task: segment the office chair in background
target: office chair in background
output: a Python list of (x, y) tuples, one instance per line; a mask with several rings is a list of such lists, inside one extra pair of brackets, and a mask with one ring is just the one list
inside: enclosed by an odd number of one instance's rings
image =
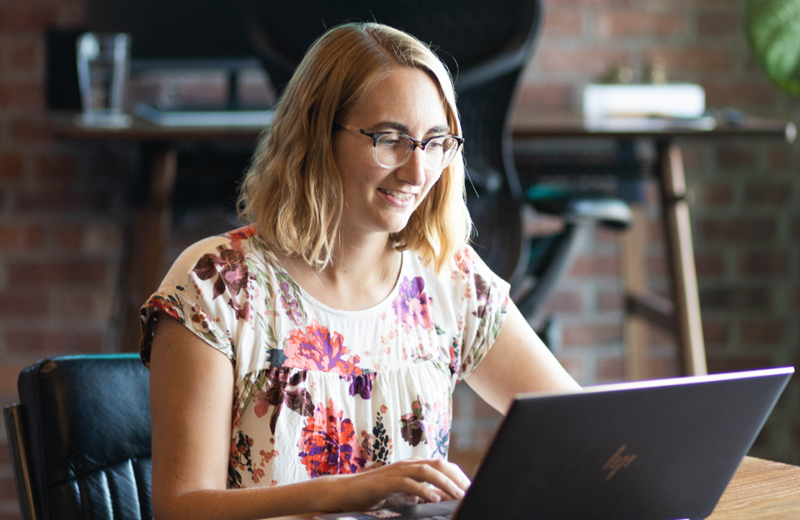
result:
[[(393, 4), (374, 3), (364, 0), (303, 2), (302, 6), (288, 2), (269, 0), (240, 0), (245, 27), (278, 94), (282, 92), (309, 46), (329, 28), (350, 21), (377, 21), (408, 32), (430, 45), (448, 67), (454, 79), (465, 142), (464, 151), (468, 175), (467, 201), (477, 232), (473, 240), (473, 247), (493, 271), (510, 283), (515, 301), (527, 316), (534, 316), (567, 267), (583, 235), (597, 222), (623, 228), (630, 220), (630, 210), (622, 201), (595, 200), (562, 193), (553, 198), (542, 197), (526, 198), (515, 168), (511, 142), (511, 116), (521, 72), (531, 57), (542, 14), (540, 1), (524, 0), (436, 2)], [(557, 215), (565, 220), (564, 231), (541, 242), (525, 234), (524, 219), (526, 204), (539, 211)]]
[(150, 520), (152, 516), (151, 499), (151, 431), (149, 397), (149, 371), (134, 354), (53, 357), (43, 360), (22, 371), (18, 379), (19, 403), (5, 407), (4, 412), (21, 513), (24, 520)]

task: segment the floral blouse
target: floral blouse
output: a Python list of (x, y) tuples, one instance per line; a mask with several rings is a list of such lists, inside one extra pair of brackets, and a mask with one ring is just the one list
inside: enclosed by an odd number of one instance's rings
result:
[(411, 457), (447, 458), (452, 413), (452, 394), (456, 381), (467, 377), (479, 364), (500, 332), (508, 301), (509, 286), (491, 272), (470, 247), (464, 246), (456, 256), (449, 278), (437, 277), (413, 252), (403, 251), (401, 272), (396, 286), (386, 299), (370, 309), (344, 312), (319, 303), (293, 281), (251, 226), (191, 245), (175, 262), (157, 292), (144, 305), (141, 312), (143, 335), (140, 351), (143, 362), (149, 365), (151, 343), (161, 311), (170, 315), (211, 346), (227, 356), (234, 366), (235, 382), (228, 486), (233, 488), (294, 483), (322, 475), (360, 472)]

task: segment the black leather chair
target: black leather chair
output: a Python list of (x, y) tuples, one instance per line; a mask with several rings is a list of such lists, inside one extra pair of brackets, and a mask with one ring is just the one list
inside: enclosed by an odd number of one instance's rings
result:
[(135, 354), (54, 357), (43, 360), (21, 372), (18, 379), (19, 403), (7, 406), (4, 413), (21, 511), (24, 519), (139, 520), (150, 520), (152, 516), (150, 496), (151, 468), (151, 432), (149, 398), (149, 372)]
[[(511, 284), (517, 305), (528, 314), (533, 313), (545, 299), (566, 266), (581, 231), (598, 220), (615, 221), (622, 215), (619, 225), (624, 226), (626, 205), (616, 200), (616, 210), (609, 212), (609, 205), (594, 206), (592, 201), (546, 204), (539, 200), (528, 200), (520, 184), (512, 154), (511, 117), (521, 72), (532, 55), (542, 15), (542, 2), (538, 0), (465, 0), (432, 2), (376, 3), (363, 0), (305, 2), (298, 4), (277, 0), (239, 0), (246, 29), (276, 90), (280, 95), (310, 44), (328, 28), (349, 21), (378, 21), (410, 33), (430, 45), (448, 67), (454, 78), (465, 141), (464, 150), (468, 172), (467, 200), (477, 233), (473, 240), (475, 249), (492, 269)], [(529, 204), (544, 212), (554, 212), (565, 219), (567, 232), (558, 239), (546, 241), (554, 248), (543, 255), (524, 231), (524, 207)]]

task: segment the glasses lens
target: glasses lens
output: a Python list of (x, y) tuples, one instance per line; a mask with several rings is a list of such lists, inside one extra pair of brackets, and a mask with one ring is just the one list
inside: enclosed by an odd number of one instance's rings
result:
[[(380, 165), (387, 168), (398, 167), (407, 161), (415, 148), (410, 138), (402, 134), (396, 133), (389, 133), (380, 136), (375, 145), (375, 158)], [(424, 151), (425, 163), (426, 168), (434, 170), (446, 168), (456, 155), (459, 147), (458, 139), (447, 136), (441, 136), (428, 141)]]
[(398, 166), (406, 162), (412, 152), (412, 143), (407, 137), (400, 134), (392, 133), (380, 135), (375, 146), (375, 158), (380, 165), (389, 168)]
[(431, 169), (442, 169), (449, 165), (455, 156), (458, 149), (458, 141), (452, 137), (442, 136), (433, 139), (429, 141), (425, 149), (425, 156), (426, 166)]

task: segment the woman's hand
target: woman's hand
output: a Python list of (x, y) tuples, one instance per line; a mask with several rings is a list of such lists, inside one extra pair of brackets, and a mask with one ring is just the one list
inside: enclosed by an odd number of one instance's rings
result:
[(430, 460), (419, 458), (412, 458), (358, 474), (327, 477), (319, 479), (321, 485), (324, 480), (323, 503), (319, 504), (324, 510), (341, 511), (359, 511), (387, 506), (461, 499), (470, 485), (470, 480), (457, 465), (441, 459)]

